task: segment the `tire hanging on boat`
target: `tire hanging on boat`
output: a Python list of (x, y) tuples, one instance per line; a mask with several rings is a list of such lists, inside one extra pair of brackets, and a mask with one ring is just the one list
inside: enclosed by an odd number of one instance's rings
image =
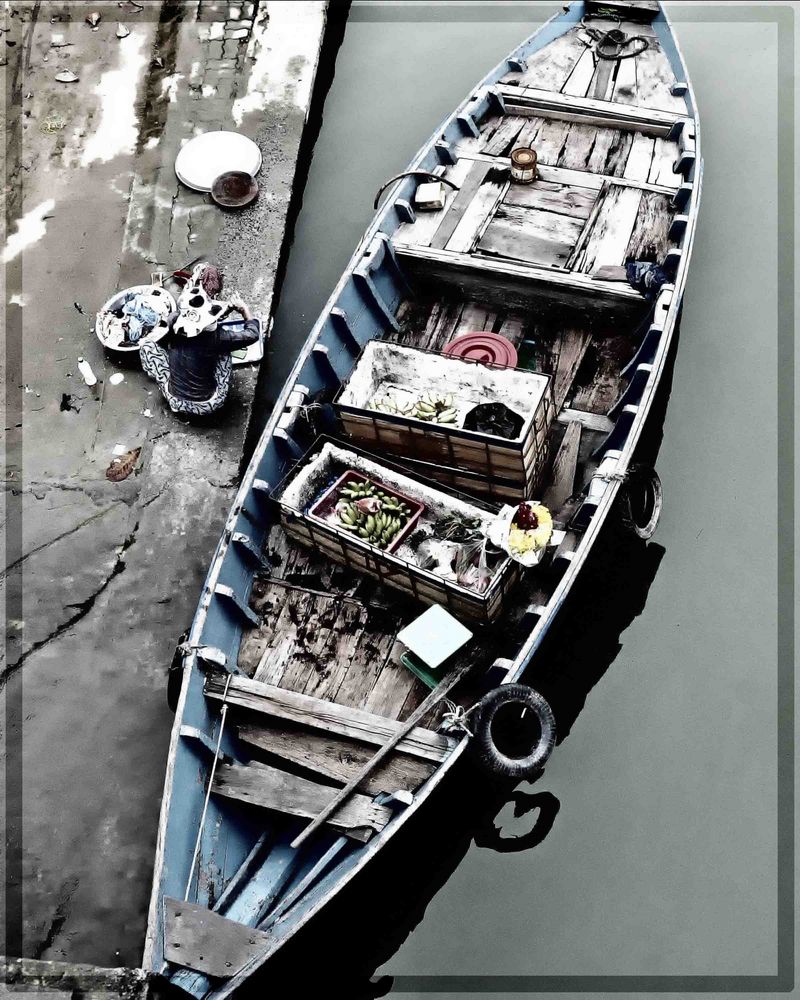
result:
[[(494, 689), (484, 696), (474, 710), (472, 749), (482, 769), (498, 777), (518, 779), (529, 778), (541, 772), (554, 747), (556, 735), (555, 719), (551, 708), (543, 696), (529, 686), (520, 684), (506, 684)], [(539, 728), (539, 736), (532, 750), (525, 757), (511, 757), (498, 747), (492, 732), (494, 722), (501, 708), (517, 705), (522, 712), (521, 724), (525, 724), (524, 715), (531, 712)]]
[(628, 478), (621, 492), (620, 517), (623, 528), (638, 538), (646, 541), (652, 537), (658, 525), (663, 505), (663, 487), (660, 479), (653, 467), (633, 466), (629, 471)]

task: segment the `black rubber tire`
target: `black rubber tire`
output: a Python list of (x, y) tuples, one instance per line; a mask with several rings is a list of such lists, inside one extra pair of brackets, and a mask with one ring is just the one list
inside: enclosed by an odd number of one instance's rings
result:
[[(620, 511), (621, 522), (624, 529), (639, 539), (646, 541), (653, 537), (658, 525), (663, 505), (663, 488), (660, 478), (654, 469), (635, 467), (630, 471), (628, 480), (622, 491)], [(637, 518), (634, 508), (634, 496), (638, 492), (643, 500), (642, 506), (646, 512), (646, 520)]]
[[(483, 697), (475, 710), (473, 725), (473, 751), (480, 766), (490, 774), (504, 778), (523, 779), (540, 774), (551, 753), (556, 740), (556, 727), (554, 715), (547, 701), (537, 692), (528, 686), (520, 684), (507, 684), (494, 689)], [(527, 756), (518, 758), (508, 756), (499, 750), (492, 737), (492, 725), (499, 709), (511, 704), (516, 704), (535, 713), (541, 732), (537, 744)]]

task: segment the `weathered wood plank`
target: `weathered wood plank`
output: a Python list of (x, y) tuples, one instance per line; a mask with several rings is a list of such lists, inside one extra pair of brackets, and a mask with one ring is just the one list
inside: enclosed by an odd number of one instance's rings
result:
[(595, 126), (584, 125), (577, 123), (573, 123), (568, 130), (565, 142), (557, 163), (559, 167), (584, 171), (588, 169), (588, 164), (594, 148), (598, 130)]
[(569, 216), (575, 219), (587, 219), (596, 200), (596, 192), (590, 189), (540, 180), (530, 185), (511, 185), (503, 198), (503, 204), (542, 210)]
[(506, 117), (494, 132), (489, 140), (484, 143), (483, 150), (489, 155), (503, 156), (507, 154), (528, 120), (524, 117), (511, 115)]
[[(682, 112), (641, 106), (613, 100), (609, 101), (558, 93), (531, 87), (510, 87), (501, 85), (497, 90), (506, 102), (508, 114), (532, 114), (545, 118), (566, 121), (577, 121), (598, 126), (639, 131), (654, 135), (667, 136), (677, 123), (690, 121), (684, 108)], [(641, 82), (637, 77), (637, 90)]]
[(586, 330), (578, 328), (567, 328), (562, 333), (558, 349), (558, 356), (554, 372), (552, 389), (557, 413), (561, 409), (568, 395), (578, 370), (591, 340), (591, 336)]
[(535, 116), (524, 118), (526, 123), (517, 137), (515, 148), (527, 148), (535, 146), (538, 135), (545, 119)]
[(500, 207), (478, 245), (479, 251), (546, 266), (565, 266), (583, 225), (583, 220), (556, 213), (509, 205)]
[(638, 307), (644, 300), (641, 294), (624, 282), (597, 280), (588, 275), (575, 272), (564, 273), (556, 269), (487, 256), (455, 254), (430, 248), (400, 248), (397, 253), (402, 262), (427, 282), (442, 281), (460, 288), (464, 294), (473, 297), (481, 295), (497, 300), (502, 295), (505, 306), (528, 308), (532, 295), (545, 294), (554, 301), (574, 307), (580, 295), (581, 305), (601, 310), (612, 305), (617, 308), (627, 305)]
[(568, 425), (575, 422), (585, 429), (607, 434), (614, 428), (614, 422), (606, 415), (573, 408), (568, 408), (561, 411), (557, 418), (560, 423)]
[(570, 126), (569, 122), (561, 121), (554, 119), (550, 119), (543, 122), (539, 130), (535, 145), (539, 164), (556, 166), (558, 162), (565, 144)]
[(578, 31), (573, 29), (555, 39), (548, 45), (528, 57), (526, 70), (522, 73), (509, 73), (503, 79), (503, 83), (508, 82), (520, 86), (533, 86), (546, 90), (560, 91), (575, 65), (586, 50), (586, 46), (581, 39)]
[[(318, 815), (335, 796), (337, 789), (261, 764), (256, 765), (224, 764), (218, 766), (212, 786), (213, 793), (293, 816), (312, 818)], [(368, 839), (371, 831), (380, 831), (391, 818), (391, 811), (385, 806), (377, 805), (366, 795), (355, 793), (330, 818), (330, 825), (362, 840)]]
[(591, 48), (587, 47), (578, 60), (562, 88), (564, 94), (580, 97), (586, 97), (588, 93), (595, 71), (596, 60)]
[[(374, 755), (374, 749), (368, 745), (328, 734), (287, 728), (275, 723), (267, 726), (243, 724), (238, 727), (239, 736), (246, 744), (318, 773), (342, 786), (351, 780)], [(389, 757), (377, 771), (366, 778), (359, 788), (362, 793), (372, 796), (401, 789), (413, 791), (434, 772), (436, 764), (401, 753)]]
[(590, 273), (601, 265), (620, 265), (624, 263), (626, 251), (637, 216), (642, 196), (641, 190), (611, 184), (602, 199), (596, 219), (591, 223), (591, 229), (584, 245), (577, 255), (574, 264), (575, 270), (585, 273)]
[(635, 57), (628, 57), (620, 60), (611, 96), (612, 101), (620, 103), (633, 105), (637, 104), (637, 70)]
[(635, 181), (647, 182), (651, 169), (654, 152), (654, 138), (636, 132), (633, 137), (632, 145), (623, 173), (624, 178)]
[(573, 493), (579, 452), (582, 426), (576, 420), (567, 424), (567, 428), (553, 463), (550, 480), (542, 498), (545, 505), (552, 511), (558, 511)]
[(671, 243), (669, 236), (670, 223), (673, 212), (668, 196), (647, 192), (643, 192), (638, 215), (626, 251), (626, 259), (662, 262)]
[(650, 173), (647, 179), (649, 183), (677, 189), (683, 180), (682, 175), (673, 170), (679, 154), (677, 143), (663, 138), (656, 138)]
[(486, 178), (465, 210), (446, 245), (446, 249), (458, 252), (470, 252), (483, 231), (509, 185), (509, 172), (504, 169), (493, 169), (487, 173)]
[(598, 58), (595, 69), (595, 73), (589, 88), (589, 93), (594, 99), (605, 100), (610, 99), (613, 87), (614, 75), (617, 61), (609, 59), (602, 59)]
[[(392, 238), (395, 244), (415, 244), (423, 246), (428, 246), (436, 233), (443, 220), (452, 207), (456, 197), (459, 192), (445, 185), (446, 194), (445, 205), (441, 210), (434, 212), (418, 212), (414, 223), (404, 223), (398, 227)], [(460, 188), (466, 181), (475, 161), (462, 157), (458, 162), (447, 169), (445, 176)]]
[[(397, 722), (354, 708), (320, 700), (307, 695), (256, 682), (244, 677), (231, 676), (226, 702), (273, 717), (376, 745), (383, 745), (400, 727)], [(442, 760), (448, 749), (447, 739), (439, 734), (418, 727), (399, 746), (403, 752), (438, 762)], [(206, 681), (206, 694), (216, 700), (222, 700), (225, 689), (225, 678), (211, 674)]]
[(164, 953), (167, 961), (209, 976), (226, 979), (239, 973), (242, 968), (265, 951), (269, 942), (268, 935), (256, 929), (229, 919), (201, 905), (164, 896)]
[(430, 247), (437, 249), (444, 249), (454, 232), (461, 218), (471, 203), (492, 167), (490, 163), (483, 161), (475, 161), (447, 213), (430, 241)]
[(667, 57), (655, 39), (651, 39), (648, 48), (636, 57), (637, 88), (636, 103), (639, 107), (674, 113), (678, 115), (686, 115), (687, 111), (686, 103), (684, 99), (671, 93), (671, 88), (676, 78)]

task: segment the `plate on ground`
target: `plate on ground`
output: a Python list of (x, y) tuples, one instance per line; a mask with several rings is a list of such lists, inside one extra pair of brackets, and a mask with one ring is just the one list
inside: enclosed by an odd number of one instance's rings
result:
[(184, 145), (176, 157), (175, 172), (181, 182), (192, 189), (204, 192), (210, 192), (215, 179), (228, 171), (242, 171), (254, 177), (261, 167), (262, 157), (259, 147), (249, 138), (238, 133), (227, 131), (214, 131), (197, 136)]

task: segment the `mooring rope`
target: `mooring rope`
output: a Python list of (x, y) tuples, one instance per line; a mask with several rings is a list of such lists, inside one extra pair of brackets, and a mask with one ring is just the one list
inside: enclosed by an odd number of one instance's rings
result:
[(213, 782), (218, 761), (221, 743), (224, 731), (228, 707), (226, 701), (228, 690), (232, 675), (228, 674), (223, 695), (220, 715), (221, 719), (220, 727), (202, 813), (184, 897), (185, 901), (188, 901), (190, 891), (199, 854)]
[[(627, 35), (619, 26), (621, 22), (618, 16), (611, 14), (606, 15), (594, 15), (595, 19), (599, 16), (614, 20), (618, 26), (605, 31), (586, 24), (584, 16), (581, 22), (582, 28), (590, 36), (590, 42), (580, 39), (588, 47), (593, 47), (595, 54), (599, 59), (610, 60), (617, 60), (634, 57), (645, 51), (650, 46), (647, 37), (639, 34)], [(634, 42), (639, 42), (641, 47), (634, 50), (626, 52), (622, 50)]]
[(449, 699), (445, 698), (443, 702), (447, 709), (447, 712), (442, 713), (439, 728), (446, 733), (460, 731), (471, 737), (473, 734), (467, 723), (467, 720), (479, 703), (473, 704), (469, 709), (465, 709), (461, 706)]

